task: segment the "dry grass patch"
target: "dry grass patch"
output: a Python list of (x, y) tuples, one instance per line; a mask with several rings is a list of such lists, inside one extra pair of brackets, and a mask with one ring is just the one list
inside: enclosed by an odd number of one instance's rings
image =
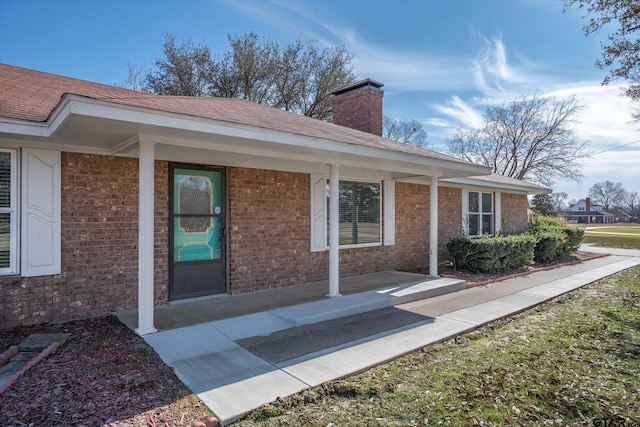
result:
[(640, 266), (610, 277), (509, 319), (495, 322), (470, 333), (424, 349), (361, 374), (315, 388), (265, 406), (238, 422), (238, 426), (264, 425), (269, 426), (326, 425), (344, 426), (515, 425), (592, 425), (600, 419), (614, 420), (632, 425), (640, 420)]

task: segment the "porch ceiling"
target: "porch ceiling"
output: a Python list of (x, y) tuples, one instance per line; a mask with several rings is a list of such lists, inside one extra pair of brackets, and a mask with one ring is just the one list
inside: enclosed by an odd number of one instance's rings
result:
[(289, 132), (177, 114), (70, 95), (61, 102), (45, 123), (17, 120), (7, 120), (0, 123), (0, 134), (3, 140), (13, 140), (24, 145), (35, 145), (69, 151), (133, 157), (138, 157), (138, 140), (156, 143), (155, 157), (160, 160), (228, 166), (238, 166), (311, 173), (327, 173), (329, 164), (341, 165), (341, 174), (357, 177), (378, 177), (384, 179), (400, 179), (419, 176), (435, 176), (441, 178), (453, 178), (489, 174), (489, 168), (449, 158), (438, 153), (418, 153), (361, 145), (318, 136), (300, 135)]

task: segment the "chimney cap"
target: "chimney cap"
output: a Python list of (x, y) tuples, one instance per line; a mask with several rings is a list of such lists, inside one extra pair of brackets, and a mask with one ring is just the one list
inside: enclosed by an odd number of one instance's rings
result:
[(351, 84), (336, 90), (333, 93), (333, 95), (338, 95), (354, 90), (364, 87), (369, 86), (374, 88), (380, 90), (384, 85), (380, 82), (369, 78), (364, 80), (357, 82)]

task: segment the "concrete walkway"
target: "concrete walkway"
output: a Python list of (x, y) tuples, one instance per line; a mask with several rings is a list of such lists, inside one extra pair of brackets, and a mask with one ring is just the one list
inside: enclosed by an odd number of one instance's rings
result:
[[(143, 337), (168, 365), (174, 368), (177, 375), (218, 417), (224, 426), (261, 405), (314, 386), (359, 372), (425, 346), (471, 330), (491, 321), (516, 313), (615, 273), (640, 264), (640, 250), (626, 255), (614, 255), (470, 289), (406, 303), (388, 304), (372, 311), (342, 318), (325, 315), (335, 309), (371, 298), (376, 299), (399, 292), (397, 288), (384, 289), (271, 310), (259, 313), (208, 322), (161, 332)], [(306, 326), (292, 327), (293, 323)]]
[[(579, 250), (586, 252), (599, 253), (615, 255), (634, 257), (640, 257), (640, 250), (636, 249), (625, 249), (609, 248), (597, 247), (592, 244), (581, 244)], [(638, 236), (637, 234), (634, 236)]]

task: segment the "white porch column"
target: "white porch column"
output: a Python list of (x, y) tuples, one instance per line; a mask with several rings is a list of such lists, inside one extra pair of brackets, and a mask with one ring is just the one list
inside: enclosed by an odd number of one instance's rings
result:
[(495, 199), (494, 216), (495, 219), (494, 224), (494, 233), (497, 234), (501, 232), (502, 222), (502, 209), (501, 196), (501, 192), (496, 191), (494, 194), (495, 196), (494, 201)]
[(329, 290), (328, 297), (340, 297), (339, 288), (339, 166), (331, 163), (330, 168), (329, 191)]
[(139, 141), (139, 240), (138, 245), (139, 249), (138, 270), (138, 327), (135, 332), (142, 335), (158, 332), (154, 326), (154, 193), (154, 143)]
[(429, 276), (434, 277), (439, 277), (438, 274), (438, 181), (437, 177), (430, 177), (430, 207), (429, 205), (430, 212), (429, 243), (430, 252), (429, 259)]

